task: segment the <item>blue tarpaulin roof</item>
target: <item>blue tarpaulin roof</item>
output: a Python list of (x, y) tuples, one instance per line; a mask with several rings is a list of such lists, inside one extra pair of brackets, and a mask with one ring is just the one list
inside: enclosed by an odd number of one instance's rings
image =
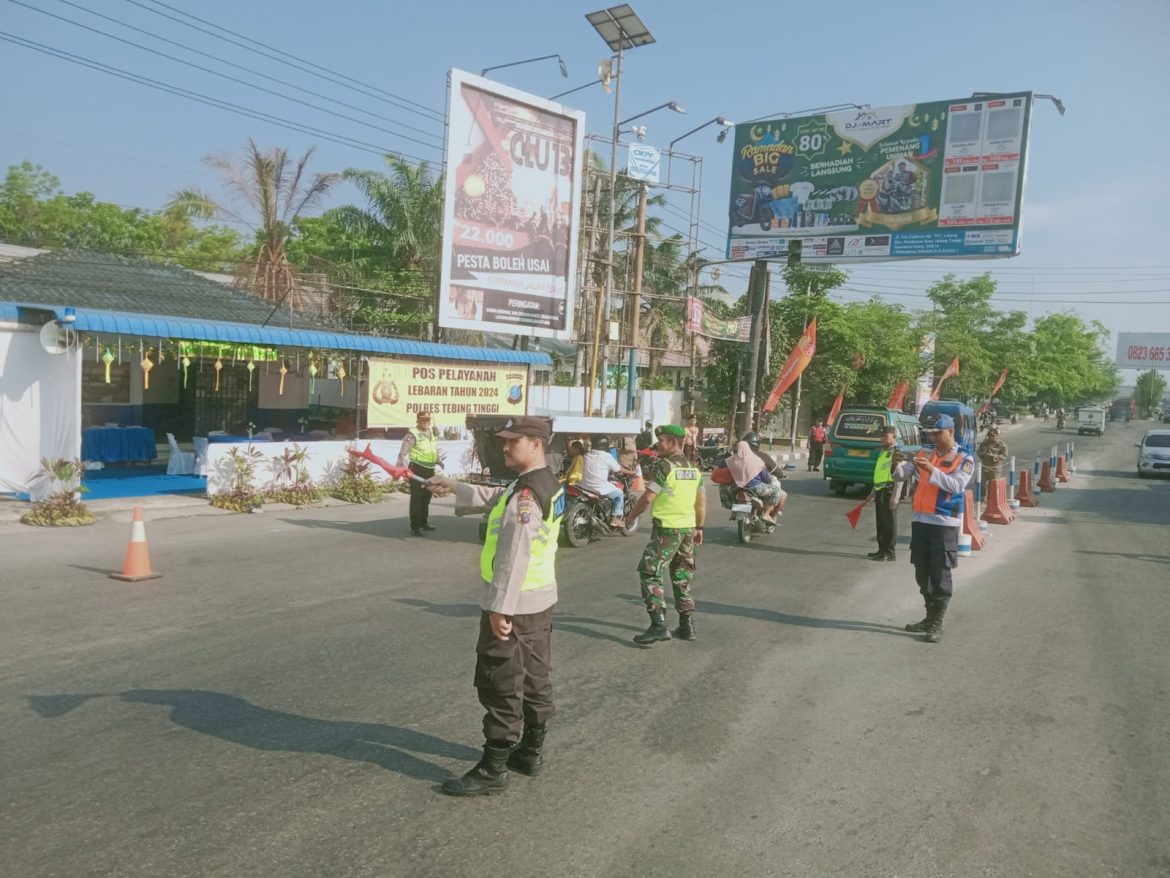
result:
[[(317, 330), (295, 329), (177, 317), (77, 308), (73, 328), (82, 331), (143, 337), (209, 341), (275, 347), (297, 347), (356, 352), (371, 355), (397, 355), (444, 359), (520, 364), (551, 365), (551, 357), (545, 352), (502, 350)], [(0, 303), (0, 319), (24, 322), (45, 322), (31, 319), (36, 312), (59, 319), (64, 313), (64, 306), (26, 305)]]

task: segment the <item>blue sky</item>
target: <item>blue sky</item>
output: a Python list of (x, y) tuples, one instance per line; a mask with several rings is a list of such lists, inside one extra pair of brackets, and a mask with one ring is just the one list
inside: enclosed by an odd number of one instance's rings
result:
[[(738, 120), (848, 101), (880, 106), (959, 97), (978, 91), (1030, 90), (1058, 95), (1069, 108), (1063, 119), (1047, 102), (1036, 105), (1019, 258), (975, 263), (916, 262), (854, 267), (848, 299), (883, 290), (896, 302), (915, 307), (929, 282), (951, 268), (965, 274), (990, 268), (1001, 281), (1000, 306), (1042, 314), (1069, 308), (1116, 331), (1170, 329), (1170, 257), (1162, 231), (1170, 198), (1170, 114), (1165, 96), (1170, 85), (1170, 1), (1122, 0), (1109, 4), (1068, 0), (891, 5), (842, 0), (832, 3), (710, 3), (691, 0), (639, 0), (633, 5), (659, 41), (627, 55), (623, 117), (674, 98), (688, 110), (686, 117), (664, 112), (647, 117), (648, 142), (661, 145), (718, 114)], [(29, 5), (282, 91), (290, 90), (88, 15), (83, 7), (381, 115), (378, 120), (301, 92), (299, 97), (422, 140), (420, 144), (232, 83), (1, 0), (1, 31), (334, 133), (438, 162), (447, 68), (472, 69), (559, 51), (570, 66), (565, 80), (551, 61), (498, 72), (500, 81), (546, 96), (589, 81), (607, 50), (583, 16), (602, 4), (483, 2), (404, 3), (381, 0), (235, 0), (164, 0), (170, 5), (404, 98), (409, 110), (312, 77), (154, 14), (175, 12), (145, 0), (22, 0)], [(199, 160), (208, 153), (238, 151), (246, 137), (298, 151), (316, 144), (315, 166), (322, 171), (380, 164), (377, 155), (202, 105), (0, 42), (0, 81), (5, 83), (0, 121), (0, 164), (36, 161), (59, 175), (67, 191), (87, 190), (116, 203), (157, 209), (182, 184), (216, 185)], [(713, 257), (721, 254), (732, 140), (718, 144), (711, 126), (678, 146), (704, 157), (702, 237)], [(567, 100), (586, 111), (589, 132), (608, 132), (613, 99), (595, 86)], [(742, 289), (746, 268), (731, 266), (722, 279), (734, 292)], [(667, 211), (666, 221), (685, 228), (685, 218)], [(356, 197), (343, 187), (334, 200)]]

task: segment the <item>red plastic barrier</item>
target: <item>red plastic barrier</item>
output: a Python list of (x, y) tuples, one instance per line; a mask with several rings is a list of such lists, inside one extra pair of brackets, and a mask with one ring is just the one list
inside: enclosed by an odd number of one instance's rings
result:
[(1011, 511), (1007, 501), (1007, 488), (1005, 478), (993, 479), (988, 483), (989, 493), (986, 510), (981, 517), (983, 521), (993, 524), (1007, 525), (1011, 523), (1015, 516)]
[(966, 490), (965, 497), (962, 532), (971, 537), (971, 550), (981, 550), (986, 540), (975, 518), (975, 510), (976, 506), (972, 490)]
[(1031, 470), (1026, 467), (1019, 472), (1019, 483), (1017, 487), (1017, 494), (1016, 498), (1022, 507), (1029, 508), (1033, 508), (1039, 506), (1039, 500), (1033, 489)]

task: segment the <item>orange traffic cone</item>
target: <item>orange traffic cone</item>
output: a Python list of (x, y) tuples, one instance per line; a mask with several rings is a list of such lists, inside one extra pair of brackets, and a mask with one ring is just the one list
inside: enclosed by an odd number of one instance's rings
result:
[(1037, 507), (1039, 504), (1039, 500), (1033, 489), (1032, 472), (1025, 466), (1019, 473), (1019, 484), (1017, 488), (1017, 494), (1016, 498), (1022, 507), (1027, 508)]
[(132, 521), (131, 537), (124, 560), (122, 573), (111, 573), (110, 577), (119, 580), (129, 582), (136, 582), (158, 578), (163, 574), (152, 572), (149, 557), (146, 538), (143, 512), (141, 507), (134, 507)]

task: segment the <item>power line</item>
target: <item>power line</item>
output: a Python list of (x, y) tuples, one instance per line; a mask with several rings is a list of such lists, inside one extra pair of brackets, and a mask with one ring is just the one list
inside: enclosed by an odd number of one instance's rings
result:
[(9, 0), (9, 2), (138, 49), (210, 74), (241, 85), (353, 122), (432, 149), (443, 150), (438, 144), (429, 143), (412, 136), (400, 133), (392, 129), (362, 120), (330, 109), (203, 66), (151, 48), (71, 19), (32, 6), (20, 0)]
[[(60, 2), (107, 21), (165, 43), (270, 81), (293, 88), (313, 96), (391, 123), (403, 128), (440, 139), (431, 130), (417, 127), (392, 117), (382, 115), (361, 107), (269, 75), (259, 70), (239, 64), (225, 58), (192, 47), (121, 20), (101, 13), (83, 6), (70, 0), (58, 0)], [(83, 27), (77, 22), (67, 19), (63, 19)]]
[(355, 149), (381, 156), (389, 154), (397, 155), (412, 164), (419, 164), (425, 161), (421, 158), (343, 135), (334, 135), (317, 128), (277, 117), (226, 101), (146, 77), (5, 32), (0, 30), (0, 39), (45, 54), (181, 97), (210, 106), (262, 121), (300, 133), (313, 135)]
[[(283, 58), (273, 55), (162, 12), (136, 0), (125, 0), (130, 4), (189, 28), (196, 30), (297, 70), (364, 94), (433, 121), (446, 122), (442, 115), (422, 104), (332, 70), (206, 20), (156, 0), (155, 5), (163, 7), (207, 26), (263, 47), (284, 56)], [(284, 58), (292, 58), (300, 64), (292, 63)], [(315, 68), (323, 74), (308, 68)]]

